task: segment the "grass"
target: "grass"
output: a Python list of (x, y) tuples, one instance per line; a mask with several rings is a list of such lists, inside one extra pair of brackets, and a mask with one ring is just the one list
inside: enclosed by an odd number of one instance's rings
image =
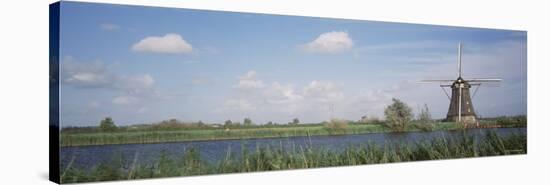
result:
[(358, 125), (350, 126), (344, 130), (333, 131), (321, 125), (319, 126), (300, 126), (286, 127), (264, 128), (257, 128), (219, 129), (202, 129), (166, 131), (137, 131), (109, 132), (79, 133), (61, 133), (61, 146), (73, 146), (96, 145), (117, 144), (140, 143), (149, 143), (172, 142), (186, 141), (209, 140), (235, 139), (258, 138), (287, 137), (297, 136), (320, 135), (349, 134), (359, 134), (390, 131), (379, 125)]
[[(412, 143), (387, 143), (383, 145), (378, 145), (371, 143), (349, 146), (343, 151), (337, 152), (321, 148), (315, 148), (311, 146), (276, 147), (270, 146), (258, 146), (255, 150), (251, 151), (244, 149), (240, 151), (233, 151), (228, 147), (225, 158), (217, 162), (211, 162), (201, 158), (199, 151), (193, 148), (187, 149), (182, 156), (168, 156), (163, 152), (154, 164), (137, 164), (138, 154), (134, 157), (133, 164), (122, 164), (123, 156), (116, 156), (109, 162), (100, 164), (88, 170), (68, 167), (61, 172), (63, 176), (60, 182), (65, 183), (149, 178), (160, 177), (185, 176), (228, 173), (264, 171), (311, 168), (369, 164), (445, 159), (516, 154), (527, 154), (527, 139), (525, 134), (512, 134), (503, 138), (492, 131), (487, 131), (482, 139), (475, 140), (474, 136), (465, 134), (455, 137), (444, 137)], [(238, 158), (236, 152), (241, 152)]]
[[(102, 132), (98, 131), (92, 132), (61, 132), (60, 143), (61, 147), (74, 146), (101, 145), (116, 144), (130, 144), (151, 143), (174, 142), (188, 141), (211, 140), (237, 139), (260, 138), (290, 137), (297, 136), (316, 136), (346, 134), (361, 134), (391, 132), (393, 131), (381, 124), (368, 124), (350, 123), (343, 128), (333, 129), (322, 124), (306, 124), (295, 126), (261, 127), (237, 128), (223, 129), (225, 128), (191, 129), (155, 130), (126, 130), (111, 132)], [(462, 128), (454, 122), (441, 122), (433, 124), (432, 131), (439, 130), (454, 130)], [(405, 131), (422, 131), (422, 129), (414, 124), (407, 124)], [(497, 124), (493, 121), (483, 121), (482, 124)]]

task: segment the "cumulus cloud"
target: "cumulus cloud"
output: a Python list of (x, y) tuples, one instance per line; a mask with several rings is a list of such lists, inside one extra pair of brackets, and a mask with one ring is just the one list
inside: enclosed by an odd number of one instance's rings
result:
[(250, 90), (257, 89), (265, 87), (265, 85), (262, 81), (257, 79), (256, 76), (256, 72), (257, 71), (251, 70), (244, 75), (239, 77), (239, 81), (237, 85), (233, 86), (236, 88), (242, 90)]
[(301, 100), (304, 97), (294, 90), (294, 89), (290, 84), (284, 85), (283, 85), (278, 82), (273, 82), (270, 87), (263, 92), (263, 94), (267, 103), (274, 104), (286, 104), (295, 103)]
[[(315, 118), (324, 117), (328, 118), (328, 105), (343, 104), (345, 97), (342, 89), (337, 83), (326, 81), (320, 81), (314, 80), (302, 86), (274, 81), (268, 85), (257, 78), (257, 74), (253, 69), (238, 78), (239, 82), (234, 87), (240, 89), (236, 93), (227, 98), (221, 111), (239, 118), (235, 115), (244, 116), (263, 115), (258, 118), (267, 119), (272, 116), (274, 120), (289, 119), (293, 117), (303, 115), (316, 115)], [(245, 89), (249, 91), (241, 91)]]
[(109, 69), (109, 66), (99, 61), (93, 62), (87, 62), (77, 61), (72, 57), (68, 56), (63, 59), (61, 63), (61, 69), (60, 73), (61, 83), (70, 86), (77, 88), (94, 89), (106, 89), (119, 94), (112, 99), (111, 103), (118, 105), (124, 105), (133, 104), (141, 102), (141, 99), (149, 99), (157, 96), (156, 92), (153, 87), (155, 82), (154, 78), (148, 74), (126, 75), (118, 74)]
[(324, 53), (329, 54), (340, 53), (351, 49), (354, 45), (353, 41), (350, 37), (347, 32), (337, 31), (330, 32), (324, 33), (320, 35), (314, 40), (308, 43), (301, 46), (305, 51), (313, 53)]
[(152, 87), (154, 83), (154, 80), (152, 76), (148, 74), (130, 75), (129, 76), (116, 74), (110, 71), (107, 65), (99, 61), (89, 63), (87, 62), (77, 62), (71, 57), (65, 57), (61, 64), (61, 71), (60, 75), (62, 83), (79, 88), (105, 88), (129, 91), (139, 89), (147, 89)]
[(115, 31), (120, 29), (120, 26), (112, 23), (101, 23), (99, 26), (101, 30), (108, 31)]
[(306, 87), (305, 86), (303, 92), (305, 97), (311, 98), (317, 101), (325, 103), (341, 101), (344, 97), (344, 96), (343, 92), (339, 89), (335, 83), (329, 82), (315, 81), (310, 82)]
[(88, 88), (92, 88), (108, 86), (111, 84), (111, 79), (115, 77), (107, 71), (107, 67), (102, 63), (98, 61), (94, 62), (89, 62), (85, 63), (81, 62), (75, 62), (74, 58), (70, 56), (66, 56), (62, 61), (61, 66), (60, 78), (62, 83), (79, 87)]
[(360, 92), (353, 98), (351, 102), (351, 106), (357, 109), (364, 114), (368, 114), (370, 116), (383, 116), (381, 114), (385, 107), (391, 103), (392, 95), (386, 91), (378, 89), (376, 90), (369, 90)]
[(169, 33), (163, 36), (153, 36), (147, 37), (134, 44), (132, 47), (132, 50), (138, 52), (156, 53), (169, 54), (185, 54), (192, 53), (193, 49), (192, 45), (185, 40), (178, 34), (173, 33)]

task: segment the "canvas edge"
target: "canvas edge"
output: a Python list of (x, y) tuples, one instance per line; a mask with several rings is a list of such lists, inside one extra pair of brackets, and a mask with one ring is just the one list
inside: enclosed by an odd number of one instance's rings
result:
[(56, 2), (49, 5), (49, 180), (56, 183), (60, 184), (59, 153), (59, 53), (60, 19), (60, 2)]

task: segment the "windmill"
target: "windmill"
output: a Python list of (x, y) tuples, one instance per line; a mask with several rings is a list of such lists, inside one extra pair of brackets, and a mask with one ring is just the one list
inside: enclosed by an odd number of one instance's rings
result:
[[(446, 118), (447, 121), (450, 121), (467, 124), (470, 123), (477, 123), (476, 114), (472, 103), (472, 99), (470, 95), (470, 88), (474, 86), (476, 87), (473, 96), (477, 93), (478, 88), (484, 83), (489, 83), (500, 82), (502, 79), (494, 78), (480, 78), (464, 79), (462, 76), (462, 70), (461, 53), (462, 45), (463, 44), (459, 43), (458, 48), (458, 78), (455, 80), (423, 80), (419, 82), (424, 83), (440, 83), (440, 86), (450, 100), (450, 104)], [(451, 97), (446, 89), (448, 86), (451, 90)]]

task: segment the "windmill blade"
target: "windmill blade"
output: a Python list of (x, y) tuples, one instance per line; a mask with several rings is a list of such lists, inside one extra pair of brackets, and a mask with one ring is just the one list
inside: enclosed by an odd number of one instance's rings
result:
[(501, 83), (500, 82), (490, 83), (475, 82), (473, 83), (469, 83), (469, 85), (474, 86), (481, 86), (483, 84), (484, 87), (501, 87)]
[(462, 72), (461, 57), (461, 50), (462, 46), (461, 42), (459, 42), (458, 49), (458, 76), (459, 78), (462, 76)]
[(484, 83), (483, 86), (486, 87), (502, 87), (502, 84), (500, 83)]
[(482, 83), (484, 87), (501, 87), (502, 83), (498, 82), (491, 83), (487, 83), (483, 82), (484, 83), (478, 82), (474, 83), (470, 83), (470, 85), (475, 86), (480, 86)]
[(470, 82), (500, 82), (503, 80), (499, 78), (475, 78), (473, 79), (465, 79), (465, 81)]
[(456, 80), (419, 80), (421, 81), (417, 81), (417, 83), (451, 83), (455, 81)]

